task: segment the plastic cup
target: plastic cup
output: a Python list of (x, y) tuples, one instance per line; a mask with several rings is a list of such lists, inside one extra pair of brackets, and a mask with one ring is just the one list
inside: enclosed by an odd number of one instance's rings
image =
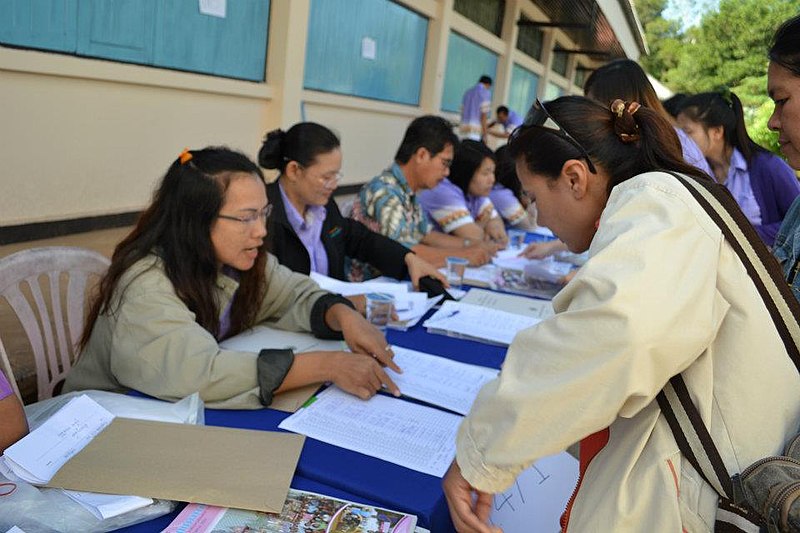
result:
[(462, 287), (466, 268), (469, 263), (467, 259), (459, 257), (446, 257), (446, 277), (451, 287), (460, 289)]
[(385, 329), (388, 323), (391, 321), (394, 308), (394, 298), (391, 294), (381, 293), (368, 293), (366, 296), (366, 318), (371, 324), (380, 329)]
[(508, 236), (509, 240), (509, 246), (514, 249), (521, 249), (524, 245), (526, 234), (526, 232), (522, 230), (514, 230), (512, 229), (507, 231)]

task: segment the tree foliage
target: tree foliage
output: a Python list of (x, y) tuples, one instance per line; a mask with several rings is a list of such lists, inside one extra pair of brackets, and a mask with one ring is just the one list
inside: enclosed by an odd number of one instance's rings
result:
[(676, 23), (662, 18), (666, 0), (638, 0), (636, 5), (650, 48), (650, 55), (642, 60), (642, 64), (649, 72), (676, 92), (692, 93), (721, 90), (731, 90), (739, 96), (745, 106), (748, 130), (755, 140), (766, 147), (772, 148), (776, 146), (774, 134), (768, 131), (766, 123), (772, 108), (766, 92), (767, 51), (773, 34), (780, 23), (798, 13), (798, 0), (721, 0), (718, 11), (707, 12), (698, 25), (681, 32)]

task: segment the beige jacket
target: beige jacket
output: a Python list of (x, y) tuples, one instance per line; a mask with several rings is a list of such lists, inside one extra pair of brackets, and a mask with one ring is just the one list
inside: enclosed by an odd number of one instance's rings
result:
[[(216, 338), (195, 321), (195, 316), (179, 298), (156, 256), (150, 256), (133, 265), (121, 278), (115, 298), (119, 298), (120, 288), (125, 287), (121, 303), (114, 314), (105, 313), (98, 318), (87, 346), (66, 380), (64, 391), (91, 389), (118, 391), (133, 389), (155, 397), (174, 401), (197, 391), (210, 408), (261, 408), (256, 371), (256, 353), (220, 349)], [(312, 307), (321, 296), (329, 294), (306, 276), (295, 273), (280, 265), (273, 255), (268, 255), (266, 266), (267, 292), (257, 317), (257, 322), (268, 321), (278, 328), (309, 332)], [(225, 310), (239, 284), (228, 276), (219, 275), (217, 290), (220, 310)]]
[(615, 187), (601, 218), (599, 229), (589, 249), (590, 259), (553, 302), (557, 315), (517, 335), (510, 347), (500, 377), (484, 386), (458, 434), (457, 460), (466, 479), (480, 490), (497, 493), (508, 487), (518, 473), (539, 458), (560, 451), (588, 435), (610, 426), (609, 444), (591, 462), (573, 507), (568, 529), (572, 532), (599, 531), (633, 531), (686, 532), (712, 531), (718, 497), (682, 457), (654, 398), (670, 376), (681, 372), (730, 473), (738, 472), (759, 458), (778, 452), (800, 426), (800, 378), (743, 266), (714, 223), (675, 178), (663, 173), (645, 173)]

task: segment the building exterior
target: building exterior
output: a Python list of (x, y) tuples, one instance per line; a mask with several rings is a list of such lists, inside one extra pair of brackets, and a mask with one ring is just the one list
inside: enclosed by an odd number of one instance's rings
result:
[(328, 125), (341, 136), (344, 158), (344, 188), (360, 185), (390, 163), (403, 131), (413, 117), (431, 112), (456, 120), (462, 93), (483, 74), (493, 77), (493, 107), (504, 104), (523, 114), (537, 96), (545, 100), (563, 94), (580, 94), (585, 72), (615, 57), (637, 58), (647, 50), (630, 0), (226, 0), (162, 2), (158, 0), (53, 0), (38, 2), (4, 1), (0, 21), (0, 158), (1, 162), (0, 233), (52, 223), (137, 212), (148, 203), (155, 182), (185, 146), (227, 145), (254, 156), (266, 131), (308, 119)]

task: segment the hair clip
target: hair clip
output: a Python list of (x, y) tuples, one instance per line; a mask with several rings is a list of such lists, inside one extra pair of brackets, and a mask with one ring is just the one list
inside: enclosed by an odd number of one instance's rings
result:
[(179, 160), (182, 165), (192, 160), (193, 156), (188, 147), (187, 147), (180, 153), (179, 158)]
[(627, 109), (624, 101), (620, 99), (617, 99), (612, 102), (611, 106), (611, 110), (618, 118), (622, 117), (625, 111), (632, 115), (637, 112), (640, 107), (641, 109), (641, 104), (635, 101), (631, 102), (627, 105)]

